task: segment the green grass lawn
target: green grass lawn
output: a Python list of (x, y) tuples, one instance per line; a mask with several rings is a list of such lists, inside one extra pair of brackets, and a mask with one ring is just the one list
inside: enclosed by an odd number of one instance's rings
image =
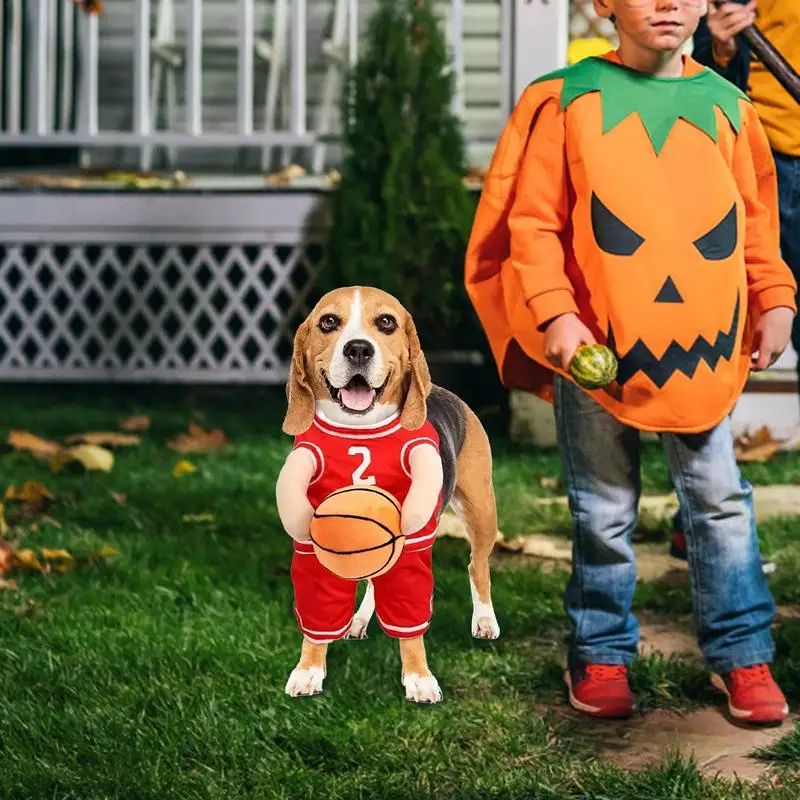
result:
[[(369, 640), (332, 646), (324, 696), (292, 701), (282, 690), (299, 652), (300, 638), (291, 612), (290, 543), (277, 522), (273, 484), (289, 442), (279, 431), (285, 402), (281, 391), (30, 388), (0, 390), (2, 441), (10, 428), (22, 428), (52, 439), (83, 431), (115, 429), (119, 418), (132, 413), (150, 413), (154, 424), (139, 447), (118, 451), (112, 473), (53, 472), (26, 453), (9, 452), (0, 457), (0, 487), (38, 480), (58, 496), (49, 513), (63, 525), (25, 534), (25, 546), (64, 547), (78, 554), (108, 543), (121, 551), (109, 564), (82, 567), (67, 575), (18, 574), (19, 590), (0, 591), (0, 798), (182, 798), (506, 798), (622, 800), (629, 798), (793, 798), (799, 797), (800, 736), (791, 734), (764, 756), (787, 770), (776, 787), (754, 787), (701, 778), (693, 763), (667, 758), (660, 769), (633, 774), (613, 768), (595, 741), (581, 736), (586, 724), (566, 711), (558, 659), (565, 625), (560, 601), (566, 573), (542, 569), (518, 558), (497, 560), (492, 586), (503, 638), (491, 644), (471, 640), (466, 544), (444, 539), (434, 549), (436, 584), (434, 623), (427, 639), (430, 663), (444, 690), (445, 702), (439, 707), (416, 707), (403, 701), (396, 645), (373, 627)], [(537, 479), (560, 474), (554, 454), (516, 454), (506, 442), (496, 441), (496, 474), (501, 526), (508, 535), (542, 527), (532, 495), (549, 493)], [(652, 658), (636, 663), (633, 676), (645, 709), (716, 703), (701, 665)], [(176, 480), (170, 472), (181, 457), (164, 444), (191, 421), (226, 430), (233, 444), (221, 453), (189, 456), (198, 472)], [(781, 566), (772, 583), (780, 603), (800, 600), (796, 579), (800, 550), (792, 542), (792, 521), (776, 521), (765, 532)], [(790, 620), (778, 630), (779, 656), (776, 668), (793, 706), (800, 695), (800, 625)], [(686, 587), (642, 586), (636, 599), (639, 609), (678, 614), (690, 608)], [(800, 458), (790, 456), (746, 472), (753, 481), (800, 479)], [(666, 470), (656, 447), (646, 451), (646, 488), (667, 490)], [(185, 515), (213, 514), (213, 522), (186, 522)], [(127, 497), (121, 505), (111, 492)]]

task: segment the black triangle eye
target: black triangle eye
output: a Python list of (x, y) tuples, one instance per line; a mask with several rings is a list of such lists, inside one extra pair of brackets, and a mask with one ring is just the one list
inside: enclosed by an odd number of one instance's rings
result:
[(591, 199), (591, 213), (593, 233), (598, 246), (604, 251), (612, 255), (627, 256), (632, 256), (644, 241), (642, 237), (625, 224), (600, 201), (594, 192)]
[(737, 245), (737, 222), (736, 205), (734, 205), (723, 220), (719, 223), (706, 234), (693, 242), (694, 245), (705, 259), (714, 261), (726, 259), (732, 255)]

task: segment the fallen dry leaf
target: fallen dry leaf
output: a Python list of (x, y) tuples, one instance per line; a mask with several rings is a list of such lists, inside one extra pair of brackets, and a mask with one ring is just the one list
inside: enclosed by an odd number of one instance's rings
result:
[(7, 574), (13, 566), (13, 547), (8, 542), (0, 541), (0, 576)]
[(747, 432), (737, 437), (734, 443), (735, 454), (738, 461), (765, 462), (777, 453), (785, 443), (785, 440), (775, 439), (767, 426), (763, 426), (752, 435)]
[(330, 186), (334, 186), (338, 185), (341, 181), (341, 176), (340, 172), (336, 169), (332, 169), (326, 176), (325, 183)]
[(115, 492), (111, 492), (112, 498), (120, 505), (125, 505), (128, 499), (127, 495)]
[(135, 446), (141, 443), (141, 437), (133, 434), (128, 434), (116, 432), (87, 432), (89, 433), (75, 434), (68, 437), (66, 441), (71, 444), (81, 443), (112, 447)]
[(5, 516), (5, 507), (3, 503), (0, 503), (0, 537), (6, 537), (9, 531), (9, 527)]
[(62, 446), (56, 442), (48, 441), (26, 431), (22, 431), (14, 430), (9, 433), (7, 441), (8, 444), (18, 450), (29, 450), (36, 458), (47, 459), (57, 455), (61, 452)]
[(14, 525), (21, 520), (42, 517), (47, 509), (48, 502), (54, 499), (54, 495), (41, 484), (33, 481), (29, 481), (19, 485), (12, 485), (7, 488), (5, 494), (5, 500), (15, 504), (8, 509), (11, 511), (10, 520)]
[(3, 578), (0, 578), (0, 591), (7, 590), (17, 590), (17, 582), (14, 580), (7, 580)]
[(173, 477), (180, 478), (185, 475), (194, 473), (198, 470), (192, 463), (185, 459), (178, 462), (174, 467), (172, 471)]
[(32, 481), (27, 481), (20, 485), (12, 485), (7, 488), (4, 497), (5, 500), (11, 500), (32, 503), (38, 503), (47, 499), (52, 500), (56, 498), (48, 489), (38, 482)]
[(66, 464), (77, 461), (86, 469), (91, 471), (96, 470), (110, 472), (114, 462), (114, 457), (111, 451), (94, 444), (83, 444), (65, 450), (50, 460), (51, 468), (55, 471), (62, 469)]
[(49, 561), (56, 561), (61, 562), (58, 566), (58, 570), (63, 573), (71, 570), (75, 564), (75, 558), (66, 549), (53, 549), (43, 548), (41, 552), (43, 558)]
[[(69, 572), (79, 565), (97, 564), (119, 554), (118, 548), (108, 545), (104, 545), (87, 555), (76, 556), (65, 548), (43, 548), (38, 552), (31, 548), (16, 550), (11, 543), (0, 542), (0, 579), (14, 568), (20, 568), (36, 571), (47, 577), (55, 570), (60, 573), (65, 573)], [(16, 587), (13, 581), (5, 581), (6, 584), (12, 584)], [(9, 587), (0, 585), (0, 589)]]
[(229, 445), (229, 439), (221, 429), (217, 429), (207, 432), (194, 423), (189, 424), (188, 434), (179, 434), (175, 439), (168, 442), (167, 447), (181, 453), (202, 452), (210, 452), (219, 450)]
[(290, 164), (280, 171), (266, 176), (266, 184), (270, 186), (286, 186), (291, 185), (294, 179), (303, 177), (307, 174), (304, 168), (296, 164)]
[(137, 415), (120, 420), (119, 426), (121, 430), (132, 432), (139, 432), (149, 430), (151, 423), (151, 421), (149, 417), (145, 415)]
[(216, 517), (211, 513), (207, 512), (205, 513), (197, 514), (193, 515), (189, 514), (183, 516), (182, 521), (186, 523), (191, 523), (214, 522)]
[(14, 566), (19, 566), (45, 573), (45, 568), (39, 560), (34, 550), (27, 548), (26, 549), (15, 551), (13, 554), (13, 558)]

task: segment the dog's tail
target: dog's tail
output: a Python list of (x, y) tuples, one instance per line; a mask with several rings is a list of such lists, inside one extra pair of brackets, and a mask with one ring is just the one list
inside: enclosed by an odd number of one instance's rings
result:
[(456, 481), (457, 469), (456, 464), (463, 447), (467, 432), (468, 416), (471, 412), (463, 401), (456, 395), (444, 388), (434, 385), (427, 400), (427, 417), (439, 436), (440, 444), (440, 453), (443, 466), (442, 511), (446, 508), (452, 498)]

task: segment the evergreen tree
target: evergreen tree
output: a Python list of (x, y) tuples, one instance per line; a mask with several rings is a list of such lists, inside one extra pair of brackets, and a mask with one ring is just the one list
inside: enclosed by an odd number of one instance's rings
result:
[(476, 203), (462, 183), (467, 164), (460, 122), (451, 109), (454, 79), (445, 41), (436, 18), (425, 0), (381, 0), (370, 22), (363, 52), (348, 80), (343, 105), (343, 155), (340, 184), (331, 196), (332, 227), (318, 286), (321, 291), (343, 285), (374, 285), (394, 295), (413, 313), (425, 349), (465, 348), (483, 340), (463, 285), (463, 263)]

